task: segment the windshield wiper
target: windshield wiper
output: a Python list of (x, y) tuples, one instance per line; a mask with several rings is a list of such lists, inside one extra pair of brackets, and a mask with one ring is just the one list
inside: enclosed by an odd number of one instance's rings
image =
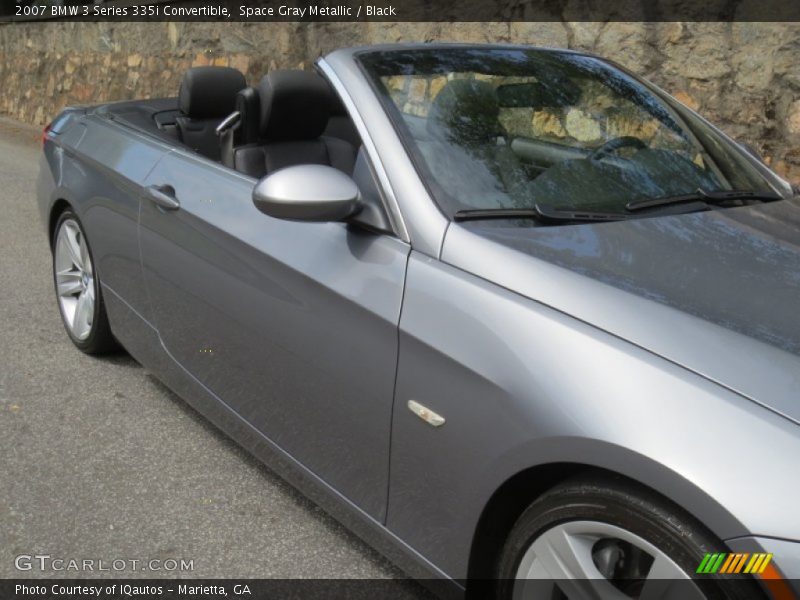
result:
[(536, 204), (533, 208), (519, 209), (504, 208), (488, 209), (467, 209), (457, 211), (453, 217), (455, 221), (460, 221), (494, 219), (531, 219), (543, 222), (597, 222), (616, 221), (628, 219), (633, 216), (620, 213), (611, 213), (552, 208)]
[(630, 202), (624, 207), (629, 211), (634, 211), (691, 202), (703, 202), (710, 205), (714, 205), (734, 200), (752, 200), (771, 201), (784, 199), (777, 193), (745, 190), (726, 190), (706, 191), (699, 189), (692, 193)]
[[(457, 211), (453, 217), (455, 221), (502, 219), (531, 219), (545, 223), (550, 222), (604, 222), (625, 220), (638, 217), (639, 215), (611, 212), (587, 211), (564, 208), (556, 208), (538, 204), (531, 208), (506, 208), (466, 209)], [(772, 201), (784, 199), (778, 193), (743, 190), (720, 190), (707, 192), (699, 189), (694, 193), (630, 202), (624, 208), (632, 213), (645, 209), (664, 207), (685, 203), (700, 202), (709, 205), (715, 205), (734, 200), (749, 200)]]

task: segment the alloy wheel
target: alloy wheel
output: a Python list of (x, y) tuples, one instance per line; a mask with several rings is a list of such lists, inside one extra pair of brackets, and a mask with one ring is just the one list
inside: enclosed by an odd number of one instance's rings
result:
[(91, 333), (95, 311), (95, 290), (94, 271), (86, 240), (77, 222), (71, 218), (63, 221), (57, 235), (54, 252), (54, 267), (57, 295), (62, 315), (68, 329), (74, 338), (80, 341), (86, 340)]
[(533, 540), (523, 556), (517, 570), (513, 596), (515, 600), (538, 598), (550, 600), (628, 600), (632, 599), (689, 600), (704, 600), (705, 596), (691, 579), (691, 575), (674, 562), (666, 553), (638, 535), (617, 526), (595, 521), (572, 521), (557, 525), (543, 532)]

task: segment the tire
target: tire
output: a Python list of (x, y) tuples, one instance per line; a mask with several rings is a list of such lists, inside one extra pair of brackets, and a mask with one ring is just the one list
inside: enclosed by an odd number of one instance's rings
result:
[(98, 275), (94, 267), (94, 260), (82, 224), (75, 213), (67, 209), (60, 216), (54, 228), (52, 244), (53, 254), (53, 281), (59, 313), (68, 336), (75, 346), (86, 354), (97, 355), (117, 351), (119, 347), (111, 332), (104, 304)]
[[(606, 477), (576, 479), (565, 482), (540, 496), (517, 520), (504, 546), (496, 566), (496, 597), (503, 600), (536, 599), (556, 600), (581, 597), (618, 598), (638, 598), (649, 574), (657, 572), (665, 578), (648, 585), (672, 586), (664, 597), (742, 600), (765, 599), (761, 589), (752, 576), (694, 575), (706, 553), (726, 552), (724, 544), (687, 513), (650, 490), (621, 478)], [(587, 594), (579, 593), (588, 585), (596, 590)], [(562, 557), (561, 561), (551, 560), (557, 553)]]

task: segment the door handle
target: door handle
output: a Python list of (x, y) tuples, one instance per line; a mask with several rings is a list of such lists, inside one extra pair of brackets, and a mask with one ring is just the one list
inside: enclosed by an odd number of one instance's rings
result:
[(176, 210), (180, 207), (180, 203), (176, 197), (174, 188), (168, 185), (159, 186), (153, 185), (145, 188), (145, 195), (158, 206), (166, 210)]

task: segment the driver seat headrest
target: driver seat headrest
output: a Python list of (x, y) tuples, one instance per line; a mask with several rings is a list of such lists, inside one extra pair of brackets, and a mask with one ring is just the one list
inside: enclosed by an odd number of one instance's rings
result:
[(332, 92), (327, 82), (316, 72), (293, 70), (276, 70), (266, 75), (258, 85), (261, 107), (260, 138), (271, 141), (292, 140), (312, 140), (321, 136), (325, 130), (330, 112)]

